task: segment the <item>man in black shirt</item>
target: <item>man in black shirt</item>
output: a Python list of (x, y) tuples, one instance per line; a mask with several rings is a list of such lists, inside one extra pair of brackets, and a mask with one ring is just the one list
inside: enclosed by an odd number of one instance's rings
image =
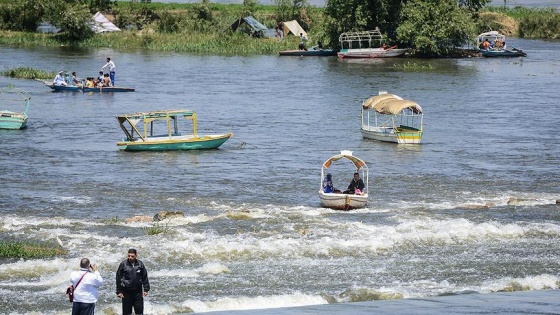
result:
[(345, 194), (354, 194), (356, 189), (358, 189), (362, 192), (365, 186), (365, 185), (363, 181), (359, 176), (359, 173), (356, 172), (346, 191), (342, 192)]
[(122, 299), (122, 307), (123, 315), (127, 315), (132, 314), (132, 308), (134, 308), (134, 313), (138, 315), (143, 313), (144, 302), (143, 297), (147, 296), (150, 288), (147, 271), (142, 261), (137, 259), (137, 251), (134, 249), (129, 249), (127, 259), (121, 262), (116, 273), (116, 293), (118, 297)]

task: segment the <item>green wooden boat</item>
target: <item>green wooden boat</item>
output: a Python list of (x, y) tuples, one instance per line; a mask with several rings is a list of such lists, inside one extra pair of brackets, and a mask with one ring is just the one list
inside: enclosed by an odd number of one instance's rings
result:
[[(24, 90), (13, 87), (8, 87), (4, 88), (0, 88), (0, 106), (7, 109), (0, 110), (0, 129), (10, 129), (17, 130), (26, 128), (28, 119), (28, 114), (31, 96)], [(24, 106), (23, 112), (9, 110), (13, 107), (18, 106), (22, 106), (22, 102)]]
[[(199, 135), (197, 132), (197, 116), (195, 112), (191, 110), (161, 110), (163, 111), (143, 112), (116, 116), (119, 124), (126, 136), (126, 138), (116, 144), (120, 150), (127, 151), (161, 151), (184, 150), (216, 149), (234, 135), (232, 133), (220, 134)], [(178, 127), (182, 124), (186, 124), (185, 121), (192, 121), (192, 134), (181, 134)], [(159, 128), (164, 133), (156, 133), (155, 128)]]

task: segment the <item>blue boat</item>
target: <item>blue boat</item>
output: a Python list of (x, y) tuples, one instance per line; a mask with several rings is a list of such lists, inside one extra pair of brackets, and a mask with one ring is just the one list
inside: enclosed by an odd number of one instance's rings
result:
[(297, 56), (301, 57), (306, 56), (334, 56), (338, 55), (336, 50), (329, 49), (325, 49), (314, 47), (309, 48), (311, 49), (305, 50), (292, 50), (280, 51), (279, 54), (281, 56)]
[(23, 112), (12, 111), (8, 109), (0, 110), (0, 129), (8, 129), (17, 130), (26, 128), (28, 119), (28, 114), (31, 96), (24, 90), (13, 87), (8, 87), (4, 88), (0, 88), (0, 106), (3, 108), (10, 108), (16, 106), (22, 106), (22, 102), (25, 106)]
[(479, 34), (477, 38), (477, 46), (482, 56), (487, 57), (525, 57), (528, 55), (521, 50), (516, 48), (508, 49), (507, 48), (505, 35), (502, 34), (496, 31), (490, 31)]
[[(143, 112), (116, 116), (119, 124), (126, 136), (126, 138), (116, 144), (120, 150), (127, 151), (163, 151), (186, 150), (216, 149), (234, 135), (231, 133), (222, 134), (200, 135), (197, 132), (197, 116), (195, 112), (191, 110), (161, 110), (163, 111)], [(179, 131), (180, 120), (188, 120), (192, 121), (192, 134), (181, 134)], [(155, 127), (165, 131), (159, 135), (155, 133)]]
[(66, 86), (62, 86), (50, 84), (45, 84), (49, 87), (55, 92), (74, 92), (87, 93), (91, 92), (102, 93), (125, 92), (134, 92), (135, 90), (134, 88), (122, 87), (92, 87), (94, 88), (87, 87), (70, 85)]

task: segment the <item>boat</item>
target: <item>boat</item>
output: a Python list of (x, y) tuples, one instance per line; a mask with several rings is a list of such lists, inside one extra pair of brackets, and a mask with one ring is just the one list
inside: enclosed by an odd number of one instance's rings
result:
[[(26, 128), (27, 126), (31, 95), (27, 92), (21, 89), (10, 86), (4, 88), (0, 88), (0, 106), (7, 109), (0, 110), (0, 129), (4, 129), (17, 130)], [(15, 111), (10, 110), (23, 105), (24, 107), (23, 112)]]
[[(521, 50), (516, 48), (506, 49), (506, 36), (496, 31), (490, 31), (488, 32), (484, 32), (477, 36), (477, 46), (482, 56), (487, 57), (525, 57), (528, 55)], [(488, 40), (488, 47), (486, 48), (484, 47), (484, 43)]]
[(280, 51), (279, 54), (281, 56), (297, 56), (301, 57), (306, 56), (335, 56), (337, 55), (337, 51), (332, 49), (325, 49), (314, 46), (307, 50), (292, 50)]
[[(117, 143), (118, 150), (126, 151), (160, 151), (183, 150), (216, 149), (233, 136), (233, 133), (201, 135), (197, 133), (197, 115), (193, 110), (166, 110), (147, 112), (142, 112), (116, 116), (119, 124), (126, 136), (126, 138)], [(181, 118), (192, 123), (192, 133), (188, 134), (181, 134), (178, 127), (182, 124), (187, 124), (180, 122)], [(161, 129), (163, 133), (157, 134), (155, 130), (156, 126)]]
[(399, 48), (396, 46), (384, 46), (384, 38), (378, 28), (374, 30), (342, 33), (339, 38), (341, 49), (337, 54), (339, 58), (389, 58), (403, 56), (407, 51), (407, 49)]
[[(368, 198), (368, 184), (369, 186), (368, 178), (369, 172), (366, 163), (358, 157), (353, 156), (353, 152), (348, 150), (342, 150), (339, 154), (332, 156), (323, 163), (321, 169), (321, 184), (319, 190), (320, 203), (322, 207), (338, 210), (343, 210), (345, 211), (362, 208), (366, 206)], [(334, 192), (324, 192), (323, 182), (326, 177), (333, 162), (335, 162), (342, 159), (350, 161), (355, 167), (355, 172), (360, 173), (365, 186), (363, 191), (359, 194), (345, 194), (337, 190)]]
[(362, 103), (361, 116), (361, 131), (363, 138), (387, 142), (392, 142), (400, 144), (418, 144), (421, 142), (423, 133), (423, 112), (422, 107), (415, 102), (403, 99), (399, 96), (382, 91), (377, 95), (369, 98)]
[(135, 90), (134, 88), (124, 87), (87, 87), (71, 85), (65, 86), (50, 84), (45, 84), (49, 87), (55, 92), (77, 92), (86, 93), (93, 92), (102, 93), (125, 92), (134, 92)]

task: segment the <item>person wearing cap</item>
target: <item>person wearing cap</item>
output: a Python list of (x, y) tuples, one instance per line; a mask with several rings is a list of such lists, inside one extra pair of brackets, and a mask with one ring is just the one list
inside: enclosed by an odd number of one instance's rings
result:
[(53, 85), (60, 86), (66, 86), (68, 85), (63, 75), (64, 73), (63, 71), (59, 71), (58, 73), (53, 80)]
[(112, 86), (115, 86), (115, 67), (116, 69), (115, 63), (110, 59), (112, 58), (107, 57), (107, 63), (103, 66), (102, 66), (100, 70), (102, 71), (104, 68), (108, 68)]

